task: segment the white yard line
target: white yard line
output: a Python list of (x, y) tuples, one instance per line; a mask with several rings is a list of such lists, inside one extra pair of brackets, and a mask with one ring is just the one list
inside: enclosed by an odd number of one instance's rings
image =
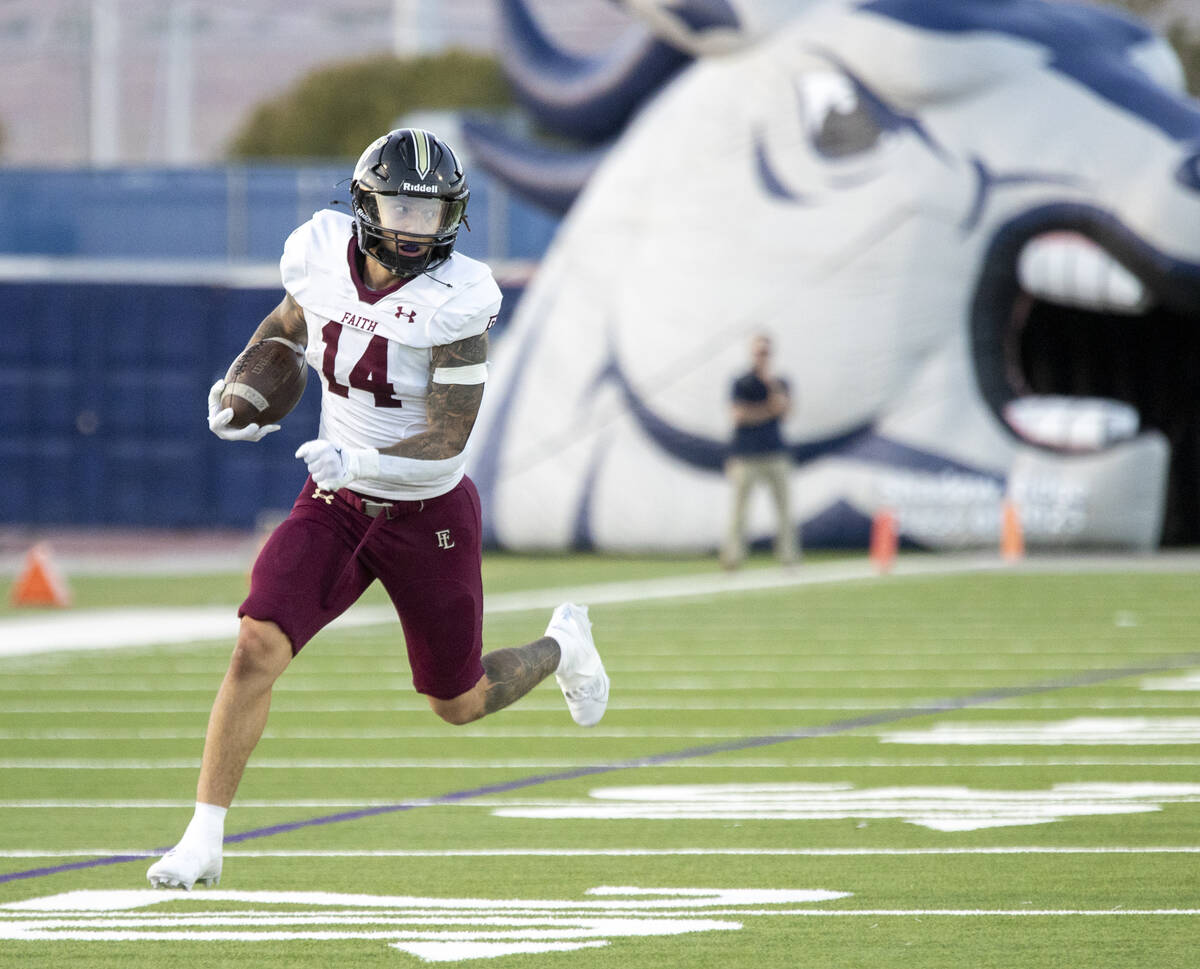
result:
[[(367, 850), (251, 850), (226, 848), (223, 853), (224, 858), (412, 858), (533, 857), (654, 857), (709, 856), (818, 857), (858, 856), (1016, 855), (1200, 854), (1200, 846), (1074, 847), (1024, 846), (1018, 847), (819, 849), (731, 848), (686, 848), (664, 849), (636, 848), (586, 849), (527, 849)], [(0, 858), (74, 858), (155, 855), (143, 849), (85, 848), (74, 850), (0, 850)]]
[[(891, 581), (897, 578), (993, 571), (1148, 571), (1191, 572), (1200, 570), (1200, 556), (1166, 554), (1153, 556), (1065, 557), (1030, 558), (1016, 565), (1005, 563), (993, 555), (924, 555), (899, 557), (888, 576), (880, 576), (867, 557), (782, 569), (754, 569), (732, 573), (711, 573), (496, 594), (485, 599), (485, 614), (495, 614), (550, 609), (567, 600), (596, 605), (718, 595), (863, 580)], [(230, 640), (237, 635), (236, 606), (150, 608), (74, 611), (0, 619), (0, 658), (51, 652), (152, 646), (211, 640)], [(391, 607), (357, 606), (336, 621), (334, 629), (396, 623)]]
[[(34, 679), (20, 674), (6, 675), (3, 689), (28, 694), (41, 691), (57, 694), (75, 692), (93, 693), (100, 690), (122, 693), (148, 693), (163, 696), (198, 693), (211, 696), (219, 685), (219, 676), (210, 673), (191, 676), (186, 683), (172, 682), (171, 676), (143, 678), (99, 675), (95, 676), (62, 674), (57, 678)], [(698, 673), (658, 679), (644, 678), (629, 691), (648, 696), (701, 693), (786, 694), (794, 697), (797, 691), (829, 684), (820, 677), (797, 672), (789, 675), (727, 676), (709, 677)], [(408, 691), (412, 689), (411, 675), (378, 678), (354, 673), (355, 681), (333, 672), (328, 675), (294, 673), (280, 689), (290, 694), (317, 693), (328, 696), (350, 696), (388, 691)], [(980, 688), (980, 677), (967, 674), (955, 677), (936, 669), (897, 675), (892, 672), (846, 669), (858, 679), (853, 689), (887, 690), (928, 689), (930, 678), (937, 675), (940, 688), (947, 692), (970, 692)], [(1078, 671), (1078, 667), (1051, 670), (1043, 666), (1031, 666), (1025, 671), (1030, 679), (1047, 679), (1056, 674)], [(905, 696), (896, 705), (905, 707), (919, 705), (913, 696)], [(762, 709), (756, 696), (744, 700), (748, 710)], [(653, 709), (661, 709), (662, 705), (655, 699)], [(835, 681), (834, 685), (847, 690), (842, 682)], [(728, 703), (717, 708), (729, 709)], [(795, 709), (794, 702), (785, 709)]]
[[(347, 760), (332, 758), (262, 758), (253, 760), (255, 770), (438, 770), (576, 770), (595, 766), (595, 760), (583, 758), (579, 759), (451, 760), (434, 757), (399, 759), (388, 758)], [(200, 757), (192, 758), (132, 759), (74, 759), (12, 758), (0, 759), (0, 770), (199, 770)], [(655, 766), (667, 768), (710, 769), (743, 768), (776, 768), (790, 766), (786, 759), (758, 758), (750, 760), (666, 762)]]
[[(112, 714), (141, 717), (158, 717), (162, 715), (210, 713), (211, 690), (200, 703), (146, 701), (139, 697), (138, 702), (83, 700), (69, 702), (58, 699), (34, 702), (8, 702), (0, 711), (0, 715), (18, 715), (35, 713), (90, 714)], [(290, 715), (385, 713), (392, 715), (416, 715), (427, 721), (430, 708), (415, 694), (397, 695), (394, 700), (370, 702), (323, 701), (318, 697), (286, 695), (280, 688), (271, 714), (274, 721)], [(864, 712), (930, 705), (938, 699), (906, 696), (857, 700), (755, 700), (755, 712), (787, 711), (792, 712)], [(1176, 700), (1156, 702), (1155, 698), (1088, 702), (1076, 700), (1056, 702), (1033, 698), (1004, 700), (991, 705), (993, 709), (1024, 709), (1042, 711), (1142, 710), (1146, 709), (1195, 710), (1200, 704), (1197, 700)], [(728, 711), (729, 703), (677, 696), (651, 701), (632, 699), (625, 695), (610, 702), (608, 710), (641, 711)], [(562, 699), (544, 700), (535, 694), (522, 699), (520, 707), (508, 716), (562, 710)], [(493, 729), (475, 728), (490, 736), (496, 734)], [(473, 728), (467, 727), (455, 732), (469, 734)], [(598, 735), (590, 729), (586, 736)]]
[[(560, 727), (480, 727), (463, 731), (451, 731), (444, 727), (422, 727), (307, 726), (297, 728), (267, 727), (262, 740), (444, 740), (451, 736), (470, 736), (474, 741), (521, 740), (566, 740)], [(56, 741), (63, 743), (127, 740), (202, 740), (206, 734), (204, 724), (182, 727), (156, 727), (32, 728), (0, 729), (0, 741)], [(746, 729), (675, 729), (646, 724), (621, 728), (610, 727), (589, 728), (586, 734), (569, 737), (570, 744), (599, 739), (739, 739), (746, 736)], [(873, 705), (841, 704), (836, 707), (812, 707), (802, 704), (787, 708), (798, 712), (809, 710), (822, 712), (829, 710), (856, 712), (894, 708), (898, 703), (885, 707)], [(1094, 713), (1092, 705), (1076, 704), (1068, 709)], [(561, 710), (561, 703), (537, 706), (538, 710)], [(428, 720), (428, 710), (414, 709), (406, 712), (418, 713)], [(1193, 702), (1178, 708), (1192, 710), (1200, 704)], [(632, 709), (626, 705), (612, 704), (609, 709)], [(1143, 709), (1150, 704), (1130, 704), (1130, 709)]]
[[(707, 758), (656, 763), (654, 767), (663, 769), (740, 770), (799, 768), (804, 769), (986, 768), (1099, 767), (1200, 767), (1200, 757), (1061, 757), (1038, 759), (1022, 757), (1001, 758), (909, 759), (869, 758), (847, 759), (739, 758), (717, 752)], [(572, 769), (596, 766), (593, 760), (540, 760), (500, 761), (483, 759), (476, 761), (448, 761), (439, 758), (419, 759), (312, 759), (265, 758), (253, 760), (254, 769), (309, 770), (387, 770), (408, 769), (451, 770), (532, 769)], [(10, 758), (0, 760), (0, 769), (19, 770), (197, 770), (200, 765), (199, 757), (151, 760)]]
[[(60, 742), (88, 742), (102, 740), (202, 740), (206, 734), (204, 724), (192, 727), (137, 729), (87, 729), (61, 728), (0, 730), (0, 741), (17, 740), (52, 740)], [(267, 728), (262, 735), (262, 740), (312, 740), (335, 739), (368, 740), (409, 740), (424, 739), (443, 740), (465, 734), (443, 728), (405, 729), (358, 727), (280, 729)], [(678, 730), (647, 726), (626, 728), (590, 728), (584, 737), (571, 736), (568, 741), (573, 744), (583, 739), (740, 739), (746, 735), (744, 730), (714, 730), (708, 729)], [(562, 728), (523, 729), (502, 727), (471, 736), (476, 740), (547, 739), (565, 740)]]
[[(832, 917), (973, 917), (1052, 917), (1075, 916), (1093, 917), (1162, 916), (1200, 916), (1200, 909), (1135, 909), (1115, 908), (1111, 909), (1061, 909), (1041, 910), (967, 909), (888, 909), (832, 910), (806, 909), (780, 910), (773, 913), (778, 915)], [(711, 915), (724, 914), (718, 911), (705, 913)]]

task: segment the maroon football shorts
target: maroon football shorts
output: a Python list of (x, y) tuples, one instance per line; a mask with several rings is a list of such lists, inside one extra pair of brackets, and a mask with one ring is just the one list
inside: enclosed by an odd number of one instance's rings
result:
[(239, 615), (275, 622), (289, 638), (295, 655), (321, 629), (349, 608), (376, 578), (382, 583), (396, 608), (403, 630), (416, 691), (440, 699), (451, 699), (473, 688), (483, 674), (482, 644), (481, 521), (479, 497), (473, 483), (466, 476), (452, 491), (431, 500), (393, 503), (390, 516), (370, 517), (353, 504), (360, 497), (344, 490), (335, 494), (320, 489), (308, 478), (287, 519), (276, 528), (260, 552), (252, 571), (250, 593), (239, 609)]

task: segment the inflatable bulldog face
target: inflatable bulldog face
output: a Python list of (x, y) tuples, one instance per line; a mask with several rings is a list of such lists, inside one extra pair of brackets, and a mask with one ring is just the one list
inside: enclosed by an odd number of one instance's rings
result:
[[(1097, 8), (1029, 0), (834, 0), (804, 3), (630, 0), (673, 45), (705, 56), (664, 65), (665, 86), (641, 102), (613, 145), (593, 152), (590, 173), (508, 329), (499, 337), (470, 470), (483, 495), (493, 539), (504, 546), (711, 549), (726, 527), (727, 486), (720, 471), (731, 430), (729, 385), (749, 367), (749, 339), (762, 331), (774, 336), (776, 371), (791, 383), (794, 405), (784, 430), (794, 454), (793, 521), (807, 544), (864, 544), (873, 514), (888, 508), (907, 539), (932, 548), (995, 546), (1004, 501), (1017, 505), (1028, 545), (1154, 547), (1168, 522), (1172, 542), (1200, 541), (1196, 322), (1200, 317), (1200, 107), (1181, 93), (1179, 65), (1165, 44), (1136, 23)], [(539, 178), (504, 165), (504, 146), (475, 131), (476, 160), (527, 186)], [(753, 527), (767, 535), (775, 527), (764, 501)]]

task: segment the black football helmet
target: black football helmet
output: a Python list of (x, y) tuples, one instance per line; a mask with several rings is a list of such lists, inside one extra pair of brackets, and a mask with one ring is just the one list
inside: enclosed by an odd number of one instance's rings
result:
[(428, 130), (404, 127), (390, 132), (368, 145), (355, 166), (350, 188), (352, 209), (359, 249), (396, 275), (409, 278), (442, 265), (452, 254), (460, 224), (464, 223), (469, 192), (464, 168), (449, 145)]

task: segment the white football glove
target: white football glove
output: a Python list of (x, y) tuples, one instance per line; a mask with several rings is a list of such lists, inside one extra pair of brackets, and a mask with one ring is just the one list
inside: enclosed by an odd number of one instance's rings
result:
[(211, 431), (223, 440), (232, 441), (258, 441), (268, 434), (280, 429), (280, 424), (272, 424), (261, 426), (256, 423), (251, 423), (240, 429), (227, 427), (233, 416), (233, 409), (228, 407), (221, 409), (220, 401), (225, 385), (225, 380), (221, 379), (211, 386), (208, 397), (208, 424)]
[(364, 477), (377, 477), (379, 473), (379, 452), (374, 449), (349, 449), (339, 447), (326, 440), (316, 439), (302, 444), (294, 456), (306, 462), (309, 473), (320, 488), (329, 491), (336, 491), (346, 486), (353, 480)]

